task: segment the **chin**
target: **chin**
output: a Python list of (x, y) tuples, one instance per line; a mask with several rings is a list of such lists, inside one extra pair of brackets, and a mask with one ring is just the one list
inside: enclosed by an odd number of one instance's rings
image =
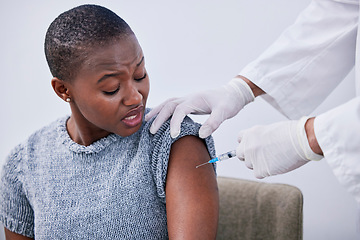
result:
[(114, 133), (122, 137), (127, 137), (135, 133), (140, 129), (141, 125), (141, 123), (139, 126), (133, 127), (129, 129), (125, 129), (121, 131), (116, 132)]

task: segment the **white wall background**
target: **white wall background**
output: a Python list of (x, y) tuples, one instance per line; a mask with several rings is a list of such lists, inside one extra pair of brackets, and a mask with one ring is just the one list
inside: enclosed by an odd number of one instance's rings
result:
[[(145, 53), (147, 67), (151, 81), (151, 89), (148, 106), (155, 106), (170, 97), (184, 95), (202, 89), (215, 88), (227, 82), (274, 41), (284, 28), (293, 22), (300, 11), (306, 7), (310, 0), (275, 0), (271, 1), (255, 0), (194, 0), (173, 1), (169, 0), (137, 1), (113, 0), (115, 1), (95, 1), (91, 2), (103, 5), (115, 11), (127, 21), (136, 33)], [(60, 1), (21, 1), (17, 0), (7, 1), (1, 0), (0, 11), (0, 49), (1, 87), (0, 162), (1, 164), (10, 150), (34, 131), (57, 118), (69, 113), (69, 107), (55, 95), (50, 86), (51, 76), (46, 63), (43, 51), (43, 43), (46, 30), (52, 20), (62, 12), (80, 4), (89, 2), (64, 0)], [(325, 160), (318, 162), (312, 162), (290, 173), (262, 180), (266, 182), (274, 182), (291, 184), (301, 189), (304, 195), (304, 240), (324, 239), (360, 239), (360, 234), (357, 228), (356, 204), (354, 199), (341, 187), (332, 173)], [(256, 124), (265, 124), (286, 119), (261, 99), (257, 99), (254, 103), (247, 107), (236, 117), (224, 123), (214, 134), (217, 152), (221, 153), (235, 148), (237, 133), (241, 130)], [(345, 80), (313, 114), (320, 113), (344, 102), (354, 96), (354, 74), (350, 73)], [(218, 175), (227, 176), (258, 181), (241, 161), (229, 160), (218, 165)], [(204, 121), (204, 117), (194, 117), (198, 121)]]

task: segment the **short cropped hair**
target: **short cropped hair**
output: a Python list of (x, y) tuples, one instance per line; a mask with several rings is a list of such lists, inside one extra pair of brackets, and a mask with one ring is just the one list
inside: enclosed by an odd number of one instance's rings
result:
[(61, 14), (51, 23), (47, 31), (44, 45), (46, 58), (52, 75), (64, 81), (70, 81), (76, 77), (78, 71), (81, 67), (88, 54), (91, 49), (107, 44), (114, 40), (121, 39), (134, 34), (130, 27), (125, 21), (112, 11), (104, 7), (96, 5), (87, 5), (89, 4), (76, 7)]

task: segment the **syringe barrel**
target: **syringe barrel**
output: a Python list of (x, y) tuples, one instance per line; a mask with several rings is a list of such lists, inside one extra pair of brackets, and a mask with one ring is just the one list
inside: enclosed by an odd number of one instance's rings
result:
[(234, 151), (230, 151), (222, 154), (217, 157), (219, 160), (220, 161), (226, 160), (236, 156), (236, 150), (232, 150)]

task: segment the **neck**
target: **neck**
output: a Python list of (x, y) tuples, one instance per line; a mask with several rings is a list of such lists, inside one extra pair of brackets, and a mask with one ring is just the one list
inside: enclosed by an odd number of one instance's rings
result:
[(84, 124), (78, 123), (74, 117), (72, 115), (67, 122), (66, 126), (67, 128), (68, 133), (71, 139), (75, 142), (81, 145), (88, 146), (92, 144), (94, 142), (100, 139), (109, 135), (110, 133), (103, 130), (99, 130), (94, 128), (88, 127), (82, 127), (86, 125)]

